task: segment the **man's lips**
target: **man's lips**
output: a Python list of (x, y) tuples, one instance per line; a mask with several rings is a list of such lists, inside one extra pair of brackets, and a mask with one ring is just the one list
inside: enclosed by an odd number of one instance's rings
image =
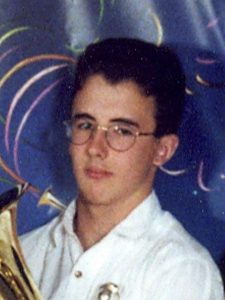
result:
[(85, 173), (89, 178), (96, 179), (102, 179), (111, 177), (113, 174), (113, 173), (106, 170), (94, 167), (89, 167), (85, 169)]

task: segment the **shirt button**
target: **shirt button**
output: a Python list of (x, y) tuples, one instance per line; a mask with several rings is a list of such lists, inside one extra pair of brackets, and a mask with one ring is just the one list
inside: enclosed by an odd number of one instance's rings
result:
[(78, 270), (77, 271), (76, 270), (74, 274), (76, 278), (78, 278), (82, 277), (82, 272)]

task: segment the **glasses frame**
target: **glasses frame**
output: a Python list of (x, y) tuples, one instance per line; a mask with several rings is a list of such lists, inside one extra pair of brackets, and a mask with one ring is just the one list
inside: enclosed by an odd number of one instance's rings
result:
[[(67, 136), (72, 144), (79, 146), (86, 144), (92, 137), (95, 131), (100, 130), (104, 131), (105, 133), (105, 139), (107, 143), (108, 146), (112, 149), (118, 152), (125, 152), (132, 148), (136, 142), (136, 140), (138, 137), (147, 136), (154, 136), (155, 133), (153, 132), (142, 132), (136, 129), (133, 135), (133, 141), (131, 145), (127, 148), (122, 150), (115, 148), (110, 144), (110, 141), (108, 137), (108, 133), (111, 128), (113, 128), (117, 130), (120, 127), (117, 125), (103, 126), (99, 124), (96, 124), (96, 125), (93, 129), (89, 137), (84, 142), (80, 143), (74, 143), (72, 140), (72, 127), (74, 119), (73, 118), (68, 120), (63, 121), (63, 123), (66, 127)], [(70, 130), (70, 133), (68, 133), (68, 130)]]

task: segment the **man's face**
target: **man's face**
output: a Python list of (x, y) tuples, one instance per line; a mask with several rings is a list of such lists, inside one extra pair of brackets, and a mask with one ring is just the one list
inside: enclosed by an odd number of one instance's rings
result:
[[(143, 200), (151, 191), (154, 177), (157, 167), (165, 161), (159, 160), (159, 151), (162, 151), (160, 140), (151, 135), (137, 137), (136, 142), (129, 150), (122, 152), (115, 151), (108, 145), (105, 136), (105, 131), (100, 129), (95, 131), (86, 144), (80, 145), (70, 144), (70, 152), (74, 172), (78, 185), (80, 199), (94, 205), (103, 205), (123, 203), (131, 207), (135, 206)], [(77, 94), (74, 101), (72, 111), (72, 115), (85, 115), (84, 120), (96, 124), (106, 127), (113, 125), (123, 125), (129, 122), (135, 125), (130, 125), (139, 131), (144, 132), (153, 132), (156, 126), (154, 116), (154, 97), (145, 97), (140, 91), (137, 85), (131, 81), (122, 82), (117, 84), (112, 84), (100, 75), (94, 75), (88, 78), (83, 88)]]

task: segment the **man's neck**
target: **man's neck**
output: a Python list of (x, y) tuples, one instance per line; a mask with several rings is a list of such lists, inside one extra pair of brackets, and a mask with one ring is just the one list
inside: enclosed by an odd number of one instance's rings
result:
[(112, 215), (112, 212), (110, 212), (104, 207), (98, 207), (98, 208), (91, 206), (90, 207), (84, 206), (78, 200), (77, 207), (77, 212), (76, 216), (74, 220), (74, 230), (79, 238), (84, 250), (86, 250), (102, 239), (103, 237), (107, 235), (118, 222), (118, 218)]
[(88, 249), (98, 242), (104, 237), (117, 225), (129, 215), (133, 209), (134, 209), (143, 201), (145, 197), (143, 197), (141, 201), (136, 202), (132, 205), (127, 206), (126, 201), (117, 203), (114, 203), (110, 205), (94, 205), (82, 200), (82, 198), (78, 196), (76, 207), (76, 214), (74, 218), (74, 229), (79, 239), (84, 250)]

